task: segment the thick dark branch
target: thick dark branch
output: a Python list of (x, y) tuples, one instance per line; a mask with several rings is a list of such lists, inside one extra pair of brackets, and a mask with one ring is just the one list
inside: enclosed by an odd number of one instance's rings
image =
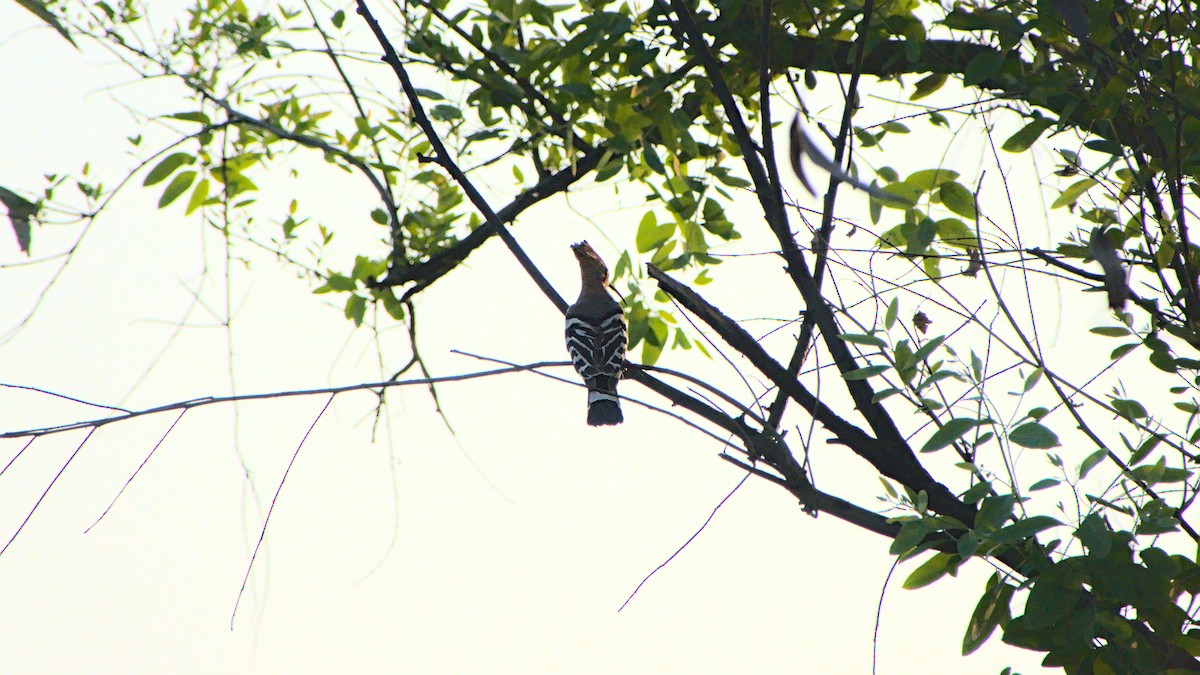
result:
[[(806, 509), (820, 509), (817, 504), (820, 494), (809, 481), (806, 473), (781, 438), (771, 428), (755, 429), (745, 424), (744, 417), (735, 419), (695, 397), (677, 389), (631, 364), (627, 369), (624, 377), (638, 382), (677, 405), (701, 417), (741, 439), (752, 456), (763, 461), (780, 473), (783, 486), (799, 499)], [(823, 501), (840, 513), (838, 517), (849, 520), (869, 522), (882, 518), (874, 513), (845, 502)]]
[[(883, 536), (894, 539), (901, 528), (900, 524), (892, 522), (884, 516), (865, 509), (836, 496), (814, 490), (809, 496), (807, 502), (817, 511), (827, 513), (854, 525)], [(720, 458), (746, 471), (786, 489), (794, 495), (800, 497), (786, 480), (742, 461), (728, 454), (720, 454)]]
[[(904, 39), (874, 40), (862, 59), (859, 71), (863, 74), (886, 78), (915, 73), (934, 73), (948, 75), (962, 75), (972, 61), (984, 55), (998, 58), (1004, 63), (997, 73), (974, 86), (1050, 110), (1072, 125), (1089, 133), (1115, 141), (1128, 148), (1154, 147), (1157, 135), (1148, 123), (1132, 121), (1125, 110), (1118, 110), (1116, 116), (1084, 102), (1089, 98), (1065, 94), (1059, 89), (1040, 90), (1033, 85), (1042, 77), (1039, 66), (1021, 59), (1018, 50), (1004, 52), (987, 45), (952, 39), (934, 39), (923, 41), (917, 59), (909, 61), (910, 48)], [(811, 37), (773, 33), (772, 64), (778, 73), (790, 68), (833, 73), (843, 72), (846, 64), (854, 61), (855, 43)], [(756, 54), (761, 50), (755, 16), (743, 9), (739, 14), (723, 14), (700, 25), (702, 32), (729, 43), (745, 54)]]
[[(867, 39), (870, 34), (869, 28), (874, 8), (874, 0), (866, 0), (862, 9), (862, 16), (857, 30), (858, 36), (855, 42), (855, 59), (846, 91), (842, 118), (835, 146), (834, 163), (840, 168), (843, 164), (849, 146), (852, 121), (858, 99), (858, 87), (861, 77)], [(817, 289), (821, 290), (834, 224), (835, 203), (840, 180), (831, 173), (824, 199), (821, 223), (813, 243), (815, 255), (814, 276)], [(810, 345), (815, 325), (814, 314), (804, 313), (800, 334), (787, 368), (788, 373), (794, 377), (798, 374)], [(781, 391), (769, 409), (769, 419), (773, 427), (778, 428), (788, 399)], [(772, 156), (767, 156), (768, 163), (773, 161)], [(800, 157), (792, 161), (800, 161)]]
[[(713, 90), (722, 104), (743, 154), (744, 163), (752, 179), (768, 225), (780, 244), (789, 274), (821, 332), (827, 347), (840, 371), (844, 374), (859, 368), (847, 345), (839, 337), (841, 333), (791, 233), (784, 202), (774, 198), (776, 191), (770, 188), (770, 180), (742, 119), (740, 110), (722, 75), (722, 68), (711, 52), (688, 6), (681, 0), (671, 0), (693, 50), (712, 81)], [(879, 439), (886, 445), (906, 449), (906, 463), (920, 467), (903, 436), (882, 406), (873, 400), (874, 393), (866, 380), (843, 380), (857, 407)]]
[(415, 120), (432, 146), (434, 153), (433, 160), (447, 172), (460, 186), (470, 201), (503, 241), (526, 272), (542, 291), (561, 312), (565, 312), (567, 303), (539, 270), (481, 194), (451, 156), (425, 112), (417, 92), (395, 50), (366, 5), (364, 0), (357, 0), (357, 11), (365, 20), (384, 52), (383, 61), (391, 66), (405, 93)]
[(916, 491), (925, 490), (931, 507), (938, 512), (957, 519), (969, 527), (974, 521), (975, 509), (957, 499), (949, 489), (934, 479), (916, 459), (906, 442), (901, 439), (901, 445), (882, 442), (846, 420), (822, 402), (794, 377), (739, 325), (686, 286), (651, 265), (647, 265), (648, 273), (658, 282), (661, 289), (712, 328), (728, 344), (744, 356), (782, 391), (786, 393), (835, 436), (836, 442), (845, 445), (866, 460), (882, 474), (894, 479)]
[[(450, 247), (431, 256), (428, 260), (412, 265), (403, 265), (401, 261), (394, 260), (386, 276), (372, 285), (376, 287), (392, 287), (415, 281), (426, 286), (454, 269), (475, 250), (498, 232), (496, 226), (489, 220)], [(544, 199), (562, 192), (596, 168), (605, 152), (604, 146), (590, 150), (570, 165), (538, 182), (535, 186), (522, 192), (506, 206), (496, 213), (497, 221), (506, 224), (511, 223), (523, 212)]]
[(647, 264), (648, 274), (659, 283), (659, 287), (686, 309), (716, 331), (724, 341), (744, 356), (778, 388), (797, 403), (832, 432), (840, 443), (850, 446), (874, 464), (881, 461), (884, 450), (875, 439), (861, 429), (845, 420), (823, 403), (781, 365), (742, 327), (685, 285), (675, 280), (652, 264)]
[[(687, 38), (694, 56), (698, 58), (708, 77), (714, 93), (722, 104), (734, 137), (743, 152), (743, 158), (757, 195), (764, 208), (770, 210), (772, 203), (778, 208), (782, 208), (782, 201), (773, 199), (777, 191), (772, 188), (770, 178), (759, 157), (755, 144), (735, 99), (722, 74), (722, 66), (710, 49), (687, 3), (683, 0), (671, 0), (671, 5)], [(761, 50), (756, 46), (753, 54)]]

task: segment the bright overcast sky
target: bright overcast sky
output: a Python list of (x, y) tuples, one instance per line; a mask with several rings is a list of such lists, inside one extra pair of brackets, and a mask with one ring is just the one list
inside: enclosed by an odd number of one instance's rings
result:
[[(690, 537), (743, 476), (716, 456), (721, 445), (662, 416), (628, 404), (624, 426), (599, 430), (586, 427), (583, 390), (529, 374), (442, 385), (438, 393), (457, 438), (448, 432), (420, 387), (392, 392), (391, 417), (375, 429), (371, 393), (340, 395), (315, 427), (291, 469), (231, 630), (231, 615), (266, 508), (292, 455), (327, 399), (321, 396), (210, 406), (185, 415), (108, 515), (85, 534), (175, 419), (170, 412), (100, 429), (84, 446), (0, 561), (0, 664), (11, 673), (640, 672), (870, 673), (877, 606), (892, 562), (887, 540), (827, 517), (811, 519), (780, 488), (752, 478), (733, 496), (689, 547), (650, 580), (623, 612), (616, 611), (640, 581)], [(110, 405), (144, 407), (232, 391), (227, 332), (218, 325), (226, 295), (223, 241), (178, 207), (156, 210), (157, 194), (134, 186), (96, 222), (27, 325), (0, 348), (0, 379)], [(40, 189), (42, 173), (76, 171), (87, 159), (110, 186), (133, 162), (124, 138), (139, 131), (122, 101), (146, 111), (174, 111), (169, 88), (139, 85), (99, 49), (75, 50), (13, 2), (0, 4), (0, 186)], [(240, 394), (380, 380), (372, 337), (271, 258), (242, 247), (231, 275), (233, 380)], [(450, 353), (455, 349), (521, 362), (562, 360), (561, 319), (496, 241), (421, 298), (420, 342), (435, 375), (482, 370), (483, 363)], [(880, 673), (997, 672), (1005, 665), (1036, 671), (1039, 656), (992, 642), (973, 657), (959, 657), (962, 634), (990, 568), (974, 560), (960, 575), (918, 592), (899, 588), (914, 563), (900, 567), (883, 599), (877, 646)], [(85, 435), (74, 432), (37, 441), (0, 478), (0, 541), (8, 540)], [(530, 212), (515, 231), (532, 256), (567, 297), (575, 296), (578, 276), (567, 244), (598, 235), (592, 224), (559, 207)], [(0, 220), (0, 334), (21, 321), (42, 294), (58, 261), (27, 268), (6, 223)], [(106, 411), (23, 390), (0, 389), (0, 431), (105, 416)], [(339, 215), (344, 254), (379, 234), (368, 221), (361, 185), (327, 186), (326, 208)], [(635, 216), (598, 207), (612, 192), (586, 192), (572, 198), (619, 242), (631, 242)], [(881, 491), (860, 461), (828, 448), (816, 463), (818, 484), (845, 473), (864, 478), (864, 496)], [(76, 227), (34, 230), (33, 258), (61, 253), (79, 235)], [(718, 362), (672, 353), (668, 365), (695, 369), (735, 388), (738, 381)], [(402, 334), (384, 333), (385, 372), (408, 357)], [(713, 291), (726, 300), (771, 287), (776, 278), (746, 277), (740, 286)], [(0, 465), (18, 454), (24, 441), (0, 441)], [(797, 308), (785, 303), (760, 315), (783, 317)], [(624, 393), (652, 401), (646, 392), (627, 382)], [(263, 199), (290, 200), (286, 185)], [(201, 301), (171, 341), (195, 296)]]

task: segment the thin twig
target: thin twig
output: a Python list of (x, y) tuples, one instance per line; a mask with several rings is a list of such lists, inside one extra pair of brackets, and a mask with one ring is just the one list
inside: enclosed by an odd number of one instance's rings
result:
[(70, 456), (51, 480), (28, 513), (4, 546), (0, 551), (0, 557), (4, 554), (23, 530), (27, 524), (55, 484), (95, 432), (98, 428), (91, 428), (87, 434)]
[(888, 585), (893, 574), (899, 565), (901, 559), (898, 555), (894, 560), (886, 576), (882, 586), (876, 612), (872, 643), (872, 674), (874, 675), (877, 671), (878, 642), (883, 603)]
[(115, 416), (78, 421), (54, 426), (4, 432), (0, 434), (0, 439), (11, 438), (38, 437), (86, 428), (95, 428), (139, 417), (172, 411), (192, 409), (220, 403), (344, 393), (357, 390), (378, 389), (399, 386), (426, 385), (433, 383), (468, 380), (495, 375), (536, 369), (546, 367), (566, 365), (567, 362), (540, 362), (434, 378), (421, 378), (399, 381), (368, 382), (341, 386), (224, 396), (210, 396), (191, 399), (133, 411)]
[(728, 500), (742, 487), (751, 475), (747, 472), (727, 495), (717, 504), (704, 522), (680, 547), (648, 574), (646, 575), (618, 609), (619, 614), (632, 600), (651, 577), (669, 564), (701, 534)]
[(63, 394), (32, 386), (7, 383), (0, 383), (0, 388), (4, 388), (31, 391), (89, 406), (94, 407), (129, 413), (128, 409), (117, 406), (112, 406), (89, 401)]
[(288, 476), (300, 451), (314, 428), (334, 400), (336, 394), (331, 394), (325, 404), (301, 439), (287, 465), (266, 513), (260, 533), (247, 566), (245, 575), (231, 614), (230, 629), (232, 630), (237, 611), (248, 582), (259, 551), (263, 542), (272, 513)]
[(88, 534), (109, 512), (137, 476), (160, 447), (186, 413), (187, 409), (183, 409), (179, 414), (135, 470), (129, 477), (108, 505), (100, 515), (83, 533)]

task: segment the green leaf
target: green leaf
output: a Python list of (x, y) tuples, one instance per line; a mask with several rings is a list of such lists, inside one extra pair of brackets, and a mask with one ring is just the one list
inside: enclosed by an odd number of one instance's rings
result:
[(1101, 497), (1090, 494), (1085, 494), (1086, 498), (1093, 503), (1099, 504), (1109, 509), (1113, 510), (1126, 516), (1133, 516), (1133, 510), (1124, 506), (1120, 506)]
[(961, 216), (972, 219), (976, 217), (973, 194), (964, 186), (956, 181), (951, 181), (941, 185), (939, 189), (939, 196), (943, 204), (952, 211)]
[(452, 121), (464, 117), (458, 107), (448, 104), (437, 104), (431, 109), (429, 115), (433, 119), (439, 121)]
[(383, 289), (383, 293), (381, 297), (385, 311), (392, 318), (397, 321), (402, 321), (406, 315), (406, 310), (405, 306), (395, 295), (391, 289)]
[(1154, 464), (1138, 466), (1129, 472), (1132, 477), (1149, 485), (1167, 482), (1180, 482), (1187, 479), (1190, 475), (1189, 471), (1182, 469), (1175, 469), (1167, 467), (1165, 457), (1160, 457), (1158, 461)]
[(923, 520), (914, 520), (904, 524), (889, 548), (889, 552), (893, 555), (900, 555), (906, 553), (911, 550), (919, 544), (929, 532), (929, 528)]
[(1045, 478), (1036, 482), (1027, 488), (1028, 491), (1037, 491), (1054, 487), (1062, 483), (1060, 480), (1053, 478)]
[(1095, 139), (1084, 143), (1085, 147), (1092, 150), (1109, 154), (1119, 157), (1124, 155), (1124, 150), (1122, 145), (1118, 142), (1105, 139)]
[(357, 289), (357, 283), (354, 279), (341, 274), (329, 274), (325, 284), (330, 290), (340, 292), (348, 292)]
[(942, 169), (929, 169), (916, 171), (907, 177), (904, 182), (910, 186), (916, 188), (922, 192), (928, 192), (945, 183), (954, 181), (959, 177), (960, 173), (947, 169)]
[(661, 175), (666, 175), (666, 170), (661, 159), (652, 146), (648, 144), (643, 147), (643, 156), (646, 163), (652, 171)]
[(890, 387), (875, 393), (872, 397), (872, 403), (876, 403), (901, 392), (900, 388)]
[(645, 340), (661, 347), (666, 347), (669, 334), (669, 328), (660, 311), (659, 316), (653, 316), (648, 319), (647, 324), (649, 330)]
[(1044, 371), (1042, 368), (1036, 368), (1026, 379), (1022, 391), (1026, 393), (1033, 389), (1040, 380)]
[(1063, 524), (1054, 518), (1048, 516), (1041, 515), (1030, 517), (1002, 528), (989, 537), (991, 542), (1014, 544), (1024, 540), (1042, 531)]
[(1106, 448), (1101, 448), (1091, 453), (1082, 461), (1077, 475), (1081, 481), (1094, 467), (1098, 465), (1107, 457), (1108, 451)]
[(933, 280), (939, 280), (942, 276), (940, 269), (940, 258), (936, 256), (929, 256), (924, 259), (922, 263), (922, 267), (928, 277)]
[(913, 358), (913, 352), (907, 339), (901, 339), (895, 346), (893, 350), (893, 359), (897, 370), (905, 377), (905, 381), (910, 380), (915, 374), (916, 363)]
[(883, 339), (875, 335), (869, 334), (843, 334), (839, 336), (843, 341), (854, 344), (873, 346), (881, 348), (885, 348), (887, 344)]
[(1129, 344), (1122, 345), (1113, 350), (1110, 354), (1110, 360), (1116, 360), (1121, 358), (1133, 350), (1140, 346), (1140, 343), (1127, 343)]
[(386, 211), (381, 208), (376, 208), (371, 211), (370, 216), (372, 221), (380, 225), (387, 225), (389, 221), (389, 217)]
[(1085, 178), (1069, 186), (1052, 204), (1050, 208), (1054, 209), (1069, 205), (1073, 205), (1084, 193), (1092, 187), (1098, 184), (1096, 180), (1089, 178)]
[(953, 371), (945, 369), (934, 372), (919, 383), (915, 388), (918, 392), (931, 385), (945, 379), (955, 379), (960, 381), (964, 381), (961, 375)]
[(169, 155), (162, 160), (153, 168), (148, 172), (143, 182), (143, 186), (148, 186), (156, 184), (164, 180), (183, 164), (191, 164), (194, 160), (194, 156), (189, 153), (181, 152), (177, 152)]
[(190, 187), (197, 174), (195, 171), (186, 171), (180, 173), (168, 184), (158, 202), (158, 208), (164, 208), (177, 199), (184, 192)]
[(211, 124), (211, 119), (206, 113), (199, 111), (193, 112), (184, 112), (172, 114), (165, 116), (169, 119), (175, 119), (183, 121), (187, 121), (206, 125)]
[(1010, 618), (1010, 604), (1015, 588), (1001, 581), (998, 573), (992, 576), (984, 593), (974, 611), (963, 639), (962, 654), (967, 655), (977, 650), (991, 635), (996, 627)]
[(1012, 513), (1016, 498), (1010, 494), (986, 496), (976, 515), (974, 526), (976, 530), (985, 531), (997, 530), (1009, 518)]
[(914, 254), (925, 253), (937, 236), (936, 225), (931, 219), (925, 218), (917, 223), (906, 223), (901, 226), (901, 231), (905, 240), (905, 249), (907, 253)]
[(991, 486), (988, 482), (978, 482), (962, 494), (962, 501), (967, 504), (976, 504), (990, 495), (992, 491)]
[(1008, 437), (1011, 442), (1026, 448), (1041, 449), (1049, 449), (1060, 445), (1058, 438), (1050, 429), (1038, 422), (1029, 422), (1019, 426), (1011, 432)]
[(1122, 337), (1130, 334), (1130, 330), (1128, 328), (1121, 326), (1115, 326), (1111, 327), (1093, 327), (1089, 332), (1099, 335), (1109, 337)]
[(1148, 416), (1148, 412), (1140, 402), (1130, 399), (1112, 399), (1110, 403), (1120, 416), (1131, 420), (1144, 418)]
[(947, 421), (942, 427), (938, 429), (922, 447), (920, 452), (931, 452), (941, 449), (950, 445), (961, 437), (968, 431), (985, 422), (974, 418), (954, 418)]
[(41, 0), (17, 0), (18, 4), (25, 8), (57, 31), (60, 35), (74, 46), (77, 46), (64, 25), (59, 21), (58, 17), (47, 8), (48, 3)]
[(357, 281), (363, 282), (363, 285), (369, 285), (369, 282), (376, 277), (380, 276), (386, 271), (387, 265), (385, 261), (381, 260), (373, 260), (365, 256), (356, 256), (355, 263), (350, 276)]
[(971, 60), (963, 72), (963, 85), (969, 87), (979, 84), (996, 73), (1004, 63), (1004, 55), (997, 51), (990, 50), (980, 54)]
[[(1159, 444), (1164, 437), (1155, 434), (1146, 439), (1131, 455), (1128, 461), (1129, 466), (1135, 465), (1146, 459), (1149, 455)], [(1188, 412), (1194, 412), (1190, 410), (1184, 410)]]
[(968, 530), (957, 540), (956, 548), (959, 556), (965, 560), (973, 556), (978, 549), (979, 541), (978, 537), (973, 530)]
[(895, 296), (889, 303), (885, 316), (884, 325), (886, 330), (890, 330), (895, 325), (898, 316), (899, 300), (898, 296)]
[(1026, 600), (1024, 619), (1029, 628), (1040, 629), (1051, 627), (1065, 619), (1077, 605), (1082, 590), (1079, 578), (1081, 558), (1072, 558), (1057, 563), (1037, 578)]
[(1001, 149), (1007, 152), (1018, 153), (1028, 150), (1047, 129), (1055, 123), (1052, 119), (1039, 117), (1030, 122), (1007, 139), (1002, 146)]
[(1087, 550), (1090, 557), (1103, 558), (1111, 551), (1112, 536), (1102, 517), (1097, 513), (1091, 513), (1085, 518), (1076, 532), (1076, 536)]
[(931, 355), (933, 351), (937, 349), (945, 340), (945, 335), (934, 338), (928, 341), (917, 350), (913, 355), (913, 363), (918, 363), (922, 362)]
[(923, 587), (935, 582), (952, 569), (953, 561), (958, 556), (947, 553), (937, 552), (913, 571), (902, 584), (903, 588), (911, 590)]
[(351, 295), (347, 301), (344, 312), (345, 317), (352, 320), (356, 327), (361, 325), (365, 316), (366, 304), (366, 298), (359, 295)]
[(655, 365), (663, 350), (663, 346), (654, 344), (649, 340), (642, 341), (642, 349), (641, 360), (643, 365), (650, 366)]
[(653, 211), (648, 211), (642, 218), (639, 224), (635, 243), (639, 253), (645, 253), (660, 248), (674, 233), (676, 224), (672, 221), (665, 222), (660, 226)]
[(943, 73), (933, 73), (923, 78), (916, 83), (914, 93), (910, 96), (910, 100), (914, 101), (918, 100), (935, 92), (943, 86), (947, 79), (947, 75)]
[(844, 379), (852, 381), (857, 380), (864, 380), (889, 370), (892, 367), (888, 365), (873, 365), (851, 371), (843, 375)]
[(946, 244), (964, 250), (970, 250), (978, 248), (978, 236), (963, 221), (957, 218), (948, 218), (937, 221), (936, 226), (937, 236)]
[(197, 183), (193, 191), (186, 208), (185, 215), (190, 215), (196, 210), (202, 206), (207, 199), (209, 188), (209, 181), (206, 177)]
[(898, 499), (898, 494), (895, 489), (887, 479), (881, 476), (878, 476), (879, 479), (890, 498), (894, 499)]

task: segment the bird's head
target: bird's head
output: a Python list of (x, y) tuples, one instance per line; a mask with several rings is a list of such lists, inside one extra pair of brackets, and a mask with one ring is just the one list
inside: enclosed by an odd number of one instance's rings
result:
[(608, 277), (608, 270), (606, 264), (585, 240), (570, 246), (580, 265), (581, 271), (585, 277), (593, 278), (603, 283), (607, 283)]

